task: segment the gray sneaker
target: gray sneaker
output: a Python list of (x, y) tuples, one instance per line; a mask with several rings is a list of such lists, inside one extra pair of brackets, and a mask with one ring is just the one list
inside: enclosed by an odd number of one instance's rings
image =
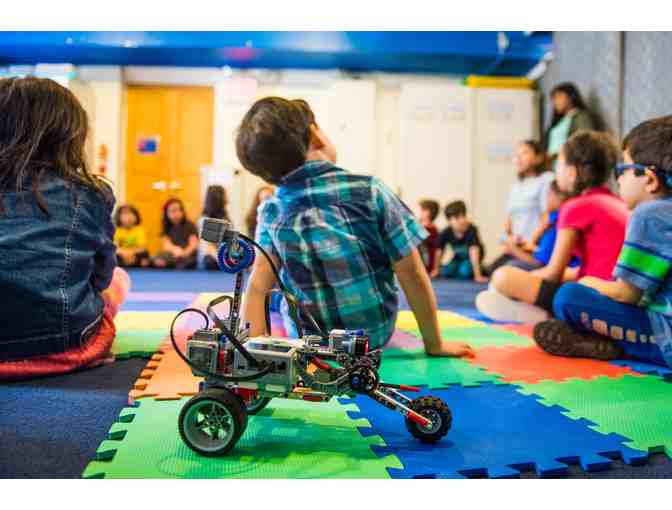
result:
[(616, 341), (600, 335), (579, 333), (570, 328), (565, 322), (557, 320), (546, 320), (535, 325), (533, 332), (533, 337), (538, 346), (549, 354), (568, 357), (590, 358), (607, 361), (622, 357), (623, 353), (622, 347)]

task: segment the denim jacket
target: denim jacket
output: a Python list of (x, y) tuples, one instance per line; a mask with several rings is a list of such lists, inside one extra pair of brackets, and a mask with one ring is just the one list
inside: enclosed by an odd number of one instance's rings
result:
[(0, 193), (0, 361), (15, 360), (67, 351), (84, 343), (97, 331), (104, 310), (100, 292), (109, 286), (116, 263), (115, 248), (113, 242), (114, 228), (111, 217), (114, 199), (109, 188), (102, 192), (80, 185), (67, 182), (54, 174), (41, 178), (40, 187), (49, 215), (39, 209), (29, 181), (21, 192), (4, 191)]

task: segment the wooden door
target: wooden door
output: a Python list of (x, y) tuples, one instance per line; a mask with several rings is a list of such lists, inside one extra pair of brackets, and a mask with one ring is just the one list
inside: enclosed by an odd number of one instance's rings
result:
[(202, 209), (203, 199), (200, 178), (200, 167), (212, 163), (213, 149), (214, 100), (212, 87), (183, 87), (131, 86), (127, 90), (128, 121), (126, 147), (126, 202), (137, 207), (143, 219), (143, 224), (147, 232), (150, 252), (155, 253), (160, 249), (161, 215), (162, 206), (169, 197), (176, 197), (183, 200), (190, 219), (195, 222)]

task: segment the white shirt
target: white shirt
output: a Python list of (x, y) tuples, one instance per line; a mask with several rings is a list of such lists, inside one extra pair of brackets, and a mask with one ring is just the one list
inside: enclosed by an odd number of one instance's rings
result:
[(555, 178), (554, 172), (545, 172), (538, 176), (528, 177), (514, 183), (510, 191), (507, 203), (507, 210), (512, 222), (512, 234), (523, 238), (529, 240), (539, 224), (539, 221), (546, 208), (547, 197), (550, 184)]

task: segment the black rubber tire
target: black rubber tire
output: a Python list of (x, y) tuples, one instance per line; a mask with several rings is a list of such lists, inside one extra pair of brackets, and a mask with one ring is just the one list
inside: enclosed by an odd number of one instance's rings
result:
[(406, 418), (405, 422), (408, 431), (416, 438), (425, 443), (434, 443), (446, 436), (452, 425), (452, 415), (449, 408), (440, 398), (429, 396), (423, 396), (412, 401), (409, 407), (421, 415), (425, 416), (434, 420), (438, 417), (440, 419), (440, 423), (428, 430), (416, 423)]
[(265, 397), (257, 399), (249, 404), (246, 404), (247, 415), (256, 415), (261, 411), (268, 405), (272, 398)]
[[(225, 455), (234, 447), (244, 432), (247, 425), (247, 412), (243, 401), (235, 394), (225, 388), (211, 388), (199, 393), (190, 399), (181, 410), (178, 421), (178, 427), (181, 438), (189, 448), (201, 455), (211, 457), (217, 457)], [(203, 406), (209, 402), (218, 404), (228, 411), (233, 431), (226, 441), (220, 445), (212, 444), (208, 447), (197, 444), (189, 436), (195, 433), (190, 423), (195, 417), (190, 411), (197, 406)], [(207, 441), (206, 437), (202, 438)]]

